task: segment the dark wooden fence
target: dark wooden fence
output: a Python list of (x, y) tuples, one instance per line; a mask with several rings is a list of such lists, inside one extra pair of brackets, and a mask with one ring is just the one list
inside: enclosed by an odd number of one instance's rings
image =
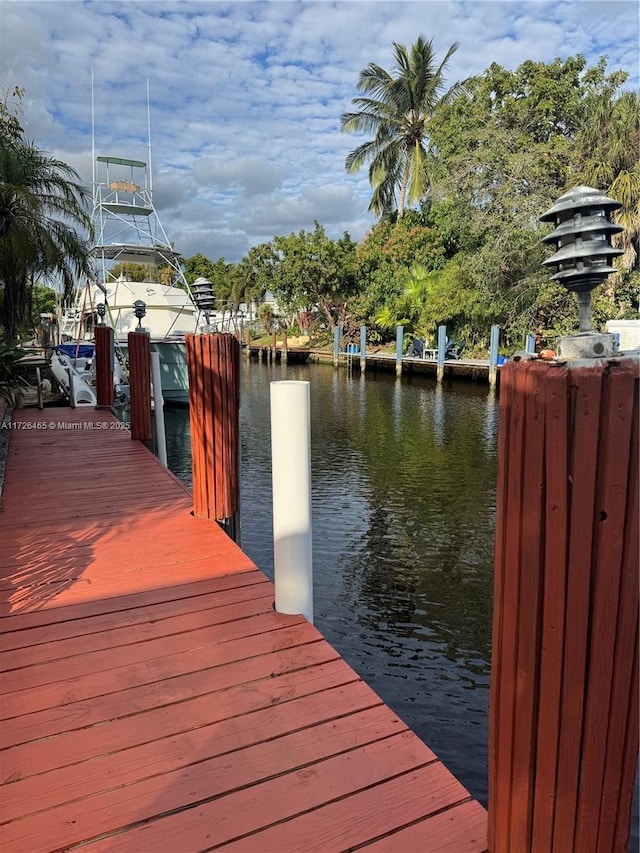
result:
[(496, 853), (539, 851), (559, 853), (610, 853), (627, 850), (638, 749), (638, 607), (639, 593), (638, 466), (638, 359), (555, 364), (533, 361), (505, 364), (501, 377), (499, 457), (489, 749), (489, 850)]

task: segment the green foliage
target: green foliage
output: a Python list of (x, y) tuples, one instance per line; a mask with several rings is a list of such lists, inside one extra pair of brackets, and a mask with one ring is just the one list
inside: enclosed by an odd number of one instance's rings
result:
[[(367, 322), (380, 315), (384, 308), (399, 299), (404, 289), (412, 267), (419, 266), (427, 272), (444, 266), (446, 253), (440, 231), (432, 225), (428, 207), (424, 206), (418, 211), (408, 210), (403, 218), (386, 217), (376, 224), (357, 249), (357, 276), (361, 294), (352, 307), (362, 321)], [(397, 315), (397, 311), (393, 308), (392, 315)]]
[(0, 327), (0, 393), (11, 405), (15, 405), (15, 396), (19, 378), (21, 374), (21, 369), (19, 362), (24, 354), (9, 338), (5, 330)]
[(434, 274), (418, 264), (414, 264), (409, 271), (405, 279), (403, 289), (399, 296), (392, 302), (387, 302), (375, 319), (376, 325), (388, 332), (393, 331), (399, 325), (403, 326), (405, 331), (409, 335), (426, 332), (420, 320), (424, 317), (428, 300), (431, 281)]
[(76, 276), (89, 275), (88, 244), (76, 228), (91, 232), (91, 223), (85, 205), (89, 197), (86, 189), (78, 183), (78, 175), (71, 167), (41, 151), (34, 145), (23, 140), (19, 125), (7, 119), (6, 104), (3, 113), (0, 109), (0, 284), (3, 290), (0, 322), (10, 338), (14, 338), (24, 323), (30, 319), (31, 291), (35, 279), (56, 275), (61, 278), (66, 294), (72, 292)]
[(589, 92), (587, 99), (587, 113), (576, 137), (576, 154), (584, 182), (604, 191), (622, 204), (621, 209), (613, 213), (613, 220), (624, 227), (624, 232), (614, 238), (614, 244), (623, 249), (623, 256), (616, 262), (621, 274), (617, 283), (621, 283), (625, 274), (632, 271), (638, 259), (640, 230), (640, 93), (627, 91), (616, 97), (614, 82), (599, 89)]
[[(545, 346), (554, 347), (558, 336), (577, 330), (576, 298), (554, 283), (541, 264), (552, 250), (539, 242), (549, 228), (538, 219), (564, 191), (583, 182), (593, 184), (624, 203), (618, 217), (625, 229), (619, 241), (625, 253), (619, 269), (593, 296), (594, 327), (602, 328), (607, 319), (637, 316), (640, 293), (640, 274), (637, 270), (639, 175), (638, 94), (619, 90), (626, 78), (625, 72), (608, 73), (604, 58), (590, 68), (581, 55), (547, 63), (527, 61), (513, 72), (496, 64), (442, 96), (443, 66), (435, 67), (430, 44), (421, 38), (409, 51), (396, 44), (393, 74), (372, 64), (362, 71), (359, 86), (362, 96), (353, 102), (359, 111), (342, 116), (343, 130), (373, 133), (374, 139), (351, 152), (346, 167), (355, 170), (368, 161), (374, 194), (371, 208), (383, 216), (356, 248), (347, 234), (332, 242), (317, 222), (313, 231), (281, 236), (253, 248), (239, 264), (218, 267), (232, 304), (242, 296), (260, 301), (270, 289), (289, 320), (303, 312), (322, 317), (329, 329), (338, 321), (347, 332), (366, 322), (370, 338), (392, 339), (399, 323), (410, 333), (433, 339), (438, 325), (446, 323), (450, 337), (465, 338), (469, 350), (487, 348), (491, 324), (500, 324), (506, 350), (521, 348), (528, 333), (537, 332)], [(423, 95), (432, 104), (421, 113), (412, 148), (418, 151), (414, 165), (399, 140), (409, 127), (407, 117)], [(404, 210), (403, 194), (412, 188), (420, 208)], [(194, 265), (194, 271), (213, 279), (211, 266)], [(400, 190), (398, 210), (393, 209)]]
[(214, 289), (222, 288), (226, 286), (226, 265), (223, 257), (214, 262), (205, 257), (201, 252), (185, 260), (184, 267), (184, 271), (185, 277), (189, 285), (193, 284), (197, 278), (202, 277), (211, 281), (214, 285)]
[(271, 304), (264, 302), (258, 307), (257, 316), (266, 333), (269, 333), (273, 331), (274, 327), (274, 313)]
[(122, 262), (114, 265), (110, 272), (110, 276), (115, 280), (122, 276), (125, 279), (134, 282), (141, 282), (151, 280), (155, 280), (159, 269), (155, 266), (150, 279), (150, 270), (149, 265), (130, 262)]
[(460, 91), (459, 83), (444, 93), (445, 71), (449, 60), (457, 48), (457, 43), (451, 46), (437, 67), (432, 42), (421, 35), (408, 52), (405, 45), (393, 42), (395, 64), (392, 74), (373, 62), (360, 72), (357, 88), (365, 96), (352, 99), (352, 103), (358, 110), (341, 116), (341, 129), (345, 132), (374, 133), (374, 138), (361, 144), (346, 157), (345, 167), (348, 172), (356, 172), (366, 163), (370, 163), (369, 178), (373, 193), (369, 209), (379, 216), (391, 213), (395, 208), (396, 192), (399, 193), (397, 206), (398, 216), (403, 217), (405, 204), (420, 204), (429, 186), (427, 147), (429, 123), (436, 112)]
[(320, 310), (331, 328), (345, 319), (348, 299), (357, 292), (356, 271), (356, 246), (346, 232), (338, 241), (331, 241), (326, 235), (323, 227), (316, 222), (313, 232), (300, 231), (287, 237), (277, 236), (272, 243), (272, 251), (269, 256), (269, 265), (271, 273), (269, 288), (285, 313), (294, 312)]
[(32, 291), (31, 329), (35, 329), (40, 323), (40, 314), (50, 314), (55, 315), (57, 309), (58, 295), (56, 291), (49, 287), (38, 284), (35, 284)]
[(18, 117), (21, 110), (20, 103), (26, 91), (21, 87), (15, 86), (7, 89), (0, 87), (3, 96), (0, 102), (0, 135), (11, 141), (18, 141), (22, 136), (23, 130)]
[[(444, 247), (469, 286), (450, 296), (459, 309), (457, 320), (480, 330), (480, 323), (496, 322), (504, 327), (507, 339), (520, 342), (535, 325), (550, 335), (573, 324), (573, 302), (547, 289), (548, 273), (541, 270), (541, 262), (550, 250), (541, 248), (540, 239), (549, 229), (538, 224), (538, 217), (568, 188), (586, 180), (584, 147), (579, 141), (587, 126), (594, 128), (596, 106), (626, 100), (627, 96), (615, 94), (626, 76), (620, 72), (607, 76), (604, 59), (591, 69), (580, 55), (548, 64), (528, 61), (512, 72), (493, 64), (484, 74), (467, 82), (466, 92), (441, 109), (431, 124), (431, 152), (434, 164), (432, 219), (447, 235)], [(610, 142), (613, 131), (600, 125), (600, 130)], [(610, 155), (611, 175), (621, 173)], [(466, 297), (470, 287), (475, 297), (470, 304)]]

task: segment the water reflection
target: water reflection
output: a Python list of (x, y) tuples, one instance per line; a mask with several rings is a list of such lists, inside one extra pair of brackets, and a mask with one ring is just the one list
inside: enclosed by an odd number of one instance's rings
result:
[(444, 433), (445, 429), (444, 420), (445, 413), (444, 406), (444, 392), (442, 384), (438, 384), (435, 389), (434, 394), (432, 417), (434, 441), (441, 447), (444, 439)]
[(488, 449), (496, 446), (497, 441), (498, 423), (498, 417), (499, 413), (498, 404), (495, 388), (491, 388), (487, 396), (486, 403), (486, 414), (484, 426), (484, 435), (485, 445)]

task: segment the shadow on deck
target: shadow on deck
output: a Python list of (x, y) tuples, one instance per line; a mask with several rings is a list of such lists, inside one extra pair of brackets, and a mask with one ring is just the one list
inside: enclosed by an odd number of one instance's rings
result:
[(118, 428), (96, 429), (113, 421), (104, 412), (60, 410), (48, 420), (82, 425), (80, 429), (37, 428), (42, 412), (22, 412), (11, 436), (0, 524), (2, 679), (0, 746), (3, 808), (0, 829), (2, 849), (26, 852), (65, 850), (187, 853), (206, 850), (243, 851), (409, 851), (471, 853), (486, 850), (486, 814), (434, 755), (382, 702), (305, 619), (273, 612), (273, 586), (217, 525), (192, 518), (190, 496), (147, 450)]

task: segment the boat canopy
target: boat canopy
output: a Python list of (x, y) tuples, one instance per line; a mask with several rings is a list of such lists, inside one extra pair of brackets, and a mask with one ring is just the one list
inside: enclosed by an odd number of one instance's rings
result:
[(168, 247), (158, 246), (145, 246), (133, 244), (123, 244), (113, 243), (105, 245), (95, 246), (91, 251), (91, 256), (107, 260), (143, 264), (155, 264), (160, 266), (168, 264), (175, 264), (181, 260), (181, 255)]
[(96, 161), (110, 164), (114, 164), (133, 167), (144, 168), (147, 164), (143, 161), (127, 159), (118, 157), (102, 156), (98, 156)]
[(122, 202), (104, 202), (103, 205), (104, 209), (112, 213), (120, 215), (143, 216), (150, 216), (154, 211), (151, 206), (144, 206), (137, 204)]
[(68, 342), (67, 343), (59, 344), (56, 348), (57, 351), (71, 358), (91, 358), (94, 356), (95, 344)]

